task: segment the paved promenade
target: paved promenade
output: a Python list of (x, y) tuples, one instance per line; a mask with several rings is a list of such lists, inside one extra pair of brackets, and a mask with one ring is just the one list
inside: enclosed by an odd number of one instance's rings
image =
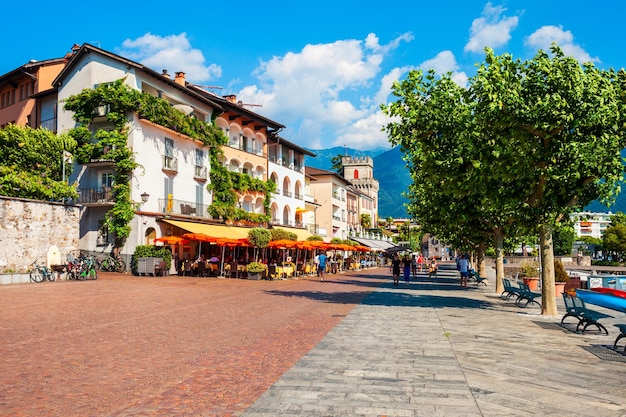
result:
[[(571, 416), (626, 416), (626, 364), (623, 357), (608, 349), (616, 335), (616, 329), (610, 328), (611, 336), (574, 334), (575, 326), (560, 323), (560, 317), (541, 317), (538, 309), (522, 309), (494, 295), (494, 286), (461, 288), (457, 286), (457, 271), (442, 271), (433, 283), (420, 278), (417, 283), (395, 287), (389, 284), (368, 296), (327, 336), (241, 415), (248, 417), (292, 416)], [(603, 359), (589, 352), (589, 348), (595, 349)], [(613, 322), (626, 322), (626, 315)]]
[(494, 294), (494, 285), (459, 287), (456, 270), (443, 271), (431, 282), (422, 275), (408, 285), (393, 286), (387, 268), (330, 275), (324, 283), (311, 276), (287, 281), (258, 281), (170, 277), (160, 278), (105, 274), (97, 281), (7, 285), (0, 287), (0, 416), (24, 417), (31, 416), (327, 416), (594, 416), (626, 416), (626, 358), (609, 350), (618, 331), (610, 324), (626, 321), (626, 315), (604, 321), (611, 335), (575, 334), (573, 318), (560, 325), (560, 317), (542, 317), (537, 308), (521, 309)]

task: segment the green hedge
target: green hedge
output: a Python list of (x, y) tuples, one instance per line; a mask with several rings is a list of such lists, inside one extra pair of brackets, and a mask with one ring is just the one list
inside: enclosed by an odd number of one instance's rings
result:
[(172, 255), (171, 251), (166, 247), (162, 247), (150, 245), (138, 245), (135, 249), (135, 251), (131, 258), (131, 270), (133, 274), (137, 275), (137, 260), (140, 258), (151, 257), (155, 257), (162, 258), (166, 263), (168, 269), (171, 267)]

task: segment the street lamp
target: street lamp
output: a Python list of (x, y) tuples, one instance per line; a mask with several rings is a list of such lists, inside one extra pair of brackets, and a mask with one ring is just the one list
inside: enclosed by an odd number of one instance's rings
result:
[(150, 195), (146, 192), (143, 192), (140, 196), (143, 203), (146, 203), (148, 200)]

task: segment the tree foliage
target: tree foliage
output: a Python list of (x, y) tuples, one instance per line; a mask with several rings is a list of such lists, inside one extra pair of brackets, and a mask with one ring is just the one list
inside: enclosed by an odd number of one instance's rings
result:
[[(63, 182), (63, 151), (73, 153), (77, 145), (75, 140), (67, 135), (57, 135), (46, 129), (34, 129), (11, 124), (0, 130), (0, 194), (5, 196), (43, 200), (60, 200), (66, 198), (75, 198), (77, 194), (75, 186), (70, 186)], [(72, 164), (68, 162), (64, 165), (66, 178), (72, 171)]]
[(624, 174), (620, 152), (625, 146), (625, 71), (602, 71), (589, 64), (580, 65), (574, 58), (566, 57), (558, 46), (552, 45), (551, 55), (541, 50), (529, 61), (515, 60), (509, 53), (497, 56), (487, 47), (485, 60), (466, 88), (456, 86), (450, 73), (438, 78), (434, 72), (412, 71), (404, 81), (394, 83), (393, 92), (399, 101), (381, 108), (395, 120), (386, 126), (392, 144), (401, 144), (413, 181), (408, 194), (410, 202), (409, 210), (425, 229), (462, 243), (475, 244), (484, 242), (487, 236), (493, 237), (496, 246), (498, 286), (503, 274), (501, 262), (504, 236), (521, 237), (533, 232), (538, 232), (542, 257), (543, 300), (542, 313), (556, 314), (552, 232), (574, 210), (585, 206), (595, 199), (608, 203), (619, 191), (619, 182)]

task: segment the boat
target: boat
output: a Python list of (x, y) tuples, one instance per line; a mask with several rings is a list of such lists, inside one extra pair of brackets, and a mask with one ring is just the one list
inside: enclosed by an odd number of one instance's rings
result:
[(619, 290), (614, 288), (600, 287), (596, 287), (591, 289), (593, 291), (605, 294), (610, 294), (619, 297), (626, 298), (626, 291), (624, 290)]
[(621, 297), (607, 293), (596, 291), (586, 290), (580, 289), (576, 289), (576, 295), (580, 298), (586, 303), (595, 305), (614, 310), (622, 312), (626, 312), (626, 298)]

